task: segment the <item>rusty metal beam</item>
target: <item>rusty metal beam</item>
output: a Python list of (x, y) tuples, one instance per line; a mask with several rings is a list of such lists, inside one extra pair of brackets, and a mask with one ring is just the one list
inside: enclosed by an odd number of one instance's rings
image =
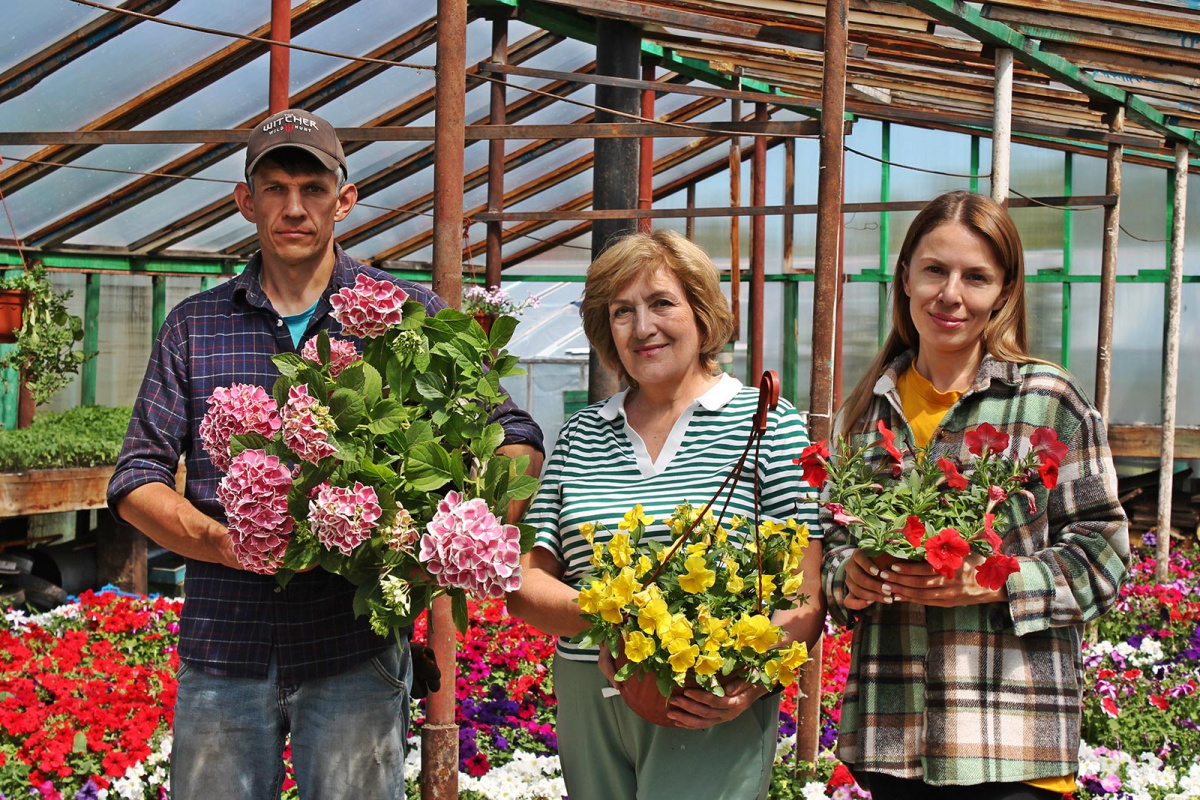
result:
[[(819, 214), (822, 206), (818, 204), (777, 204), (699, 208), (653, 209), (641, 209), (513, 211), (493, 214), (483, 211), (471, 217), (478, 222), (505, 221), (549, 221), (610, 219), (628, 215), (636, 218), (671, 219), (702, 217), (750, 216), (757, 217), (796, 214), (806, 215)], [(1009, 205), (1013, 208), (1056, 206), (1113, 206), (1119, 201), (1116, 194), (1086, 195), (1035, 197), (1013, 197)], [(841, 213), (876, 213), (884, 211), (916, 211), (925, 207), (929, 201), (871, 201), (865, 202), (841, 203)], [(753, 150), (747, 150), (743, 158), (749, 158)]]
[[(113, 217), (179, 183), (181, 178), (146, 176), (138, 179), (46, 226), (30, 235), (29, 241), (37, 246), (56, 247), (81, 231)], [(314, 110), (356, 88), (386, 69), (382, 64), (355, 61), (297, 93), (292, 99), (293, 107)], [(402, 61), (433, 44), (436, 32), (436, 20), (425, 20), (389, 42), (369, 52), (367, 58)], [(244, 143), (210, 143), (190, 151), (154, 171), (184, 177), (196, 174), (240, 149)], [(267, 116), (260, 113), (240, 123), (236, 128), (250, 130)], [(365, 145), (348, 143), (345, 148), (348, 154)]]
[[(1097, 347), (1095, 391), (1097, 409), (1105, 422), (1109, 421), (1113, 348), (1113, 326), (1115, 313), (1117, 264), (1117, 252), (1120, 235), (1120, 198), (1122, 183), (1122, 148), (1118, 145), (1110, 145), (1106, 160), (1106, 191), (1117, 198), (1117, 202), (1105, 208), (1102, 246), (1100, 295), (1098, 316), (1099, 324)], [(1121, 132), (1124, 124), (1124, 109), (1119, 107), (1109, 115), (1109, 125), (1114, 132)]]
[[(624, 79), (608, 76), (593, 75), (586, 78), (586, 82), (594, 84), (643, 90), (650, 89), (657, 93), (670, 94), (682, 94), (760, 102), (766, 97), (771, 104), (782, 106), (799, 106), (805, 109), (811, 107), (811, 100), (798, 97), (794, 98), (784, 95), (773, 95), (765, 96), (760, 92), (739, 91), (678, 83), (665, 84), (661, 81)], [(571, 74), (550, 70), (498, 65), (488, 65), (486, 71), (498, 74), (558, 80), (565, 78)]]
[[(140, 23), (141, 19), (122, 13), (110, 12), (101, 15), (74, 31), (37, 52), (0, 74), (0, 103), (5, 102), (36, 86), (41, 80), (93, 49)], [(157, 15), (171, 8), (179, 0), (129, 0), (120, 6), (121, 9), (149, 15)]]
[[(732, 133), (749, 136), (784, 136), (813, 137), (819, 135), (819, 123), (810, 120), (790, 121), (692, 122), (685, 126), (653, 122), (600, 122), (580, 124), (469, 125), (464, 128), (466, 142), (501, 139), (563, 138), (630, 139), (651, 136), (659, 138), (681, 138)], [(235, 129), (227, 130), (132, 131), (128, 130), (17, 132), (0, 132), (0, 145), (22, 145), (46, 143), (97, 146), (102, 145), (166, 144), (215, 142), (244, 144), (249, 131)], [(378, 126), (338, 128), (339, 137), (343, 142), (416, 141), (434, 141), (438, 131), (436, 126)]]
[(274, 41), (282, 44), (271, 44), (270, 49), (268, 108), (271, 115), (289, 108), (290, 86), (290, 49), (286, 46), (291, 40), (291, 0), (271, 0), (272, 11), (270, 37)]
[[(228, 75), (266, 52), (267, 46), (257, 42), (238, 40), (159, 83), (156, 86), (83, 126), (83, 131), (128, 130), (145, 121), (184, 98)], [(359, 0), (309, 0), (291, 11), (291, 28), (293, 35), (297, 35), (328, 19)], [(57, 167), (25, 163), (18, 163), (0, 174), (0, 192), (8, 196), (53, 172)], [(31, 157), (35, 160), (69, 164), (103, 142), (67, 142), (45, 148)], [(269, 22), (252, 32), (253, 36), (266, 37), (271, 32)]]

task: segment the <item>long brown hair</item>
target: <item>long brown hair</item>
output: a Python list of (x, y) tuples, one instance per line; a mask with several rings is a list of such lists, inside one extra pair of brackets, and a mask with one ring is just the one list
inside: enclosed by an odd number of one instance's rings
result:
[(887, 367), (897, 356), (909, 349), (919, 350), (919, 335), (912, 317), (909, 299), (903, 288), (903, 282), (913, 253), (923, 237), (941, 225), (952, 222), (963, 225), (988, 243), (997, 264), (1004, 272), (1004, 288), (1009, 294), (1002, 307), (993, 313), (982, 336), (985, 352), (1000, 360), (1018, 363), (1039, 361), (1028, 354), (1023, 247), (1015, 223), (1003, 207), (988, 197), (961, 190), (942, 194), (925, 206), (914, 219), (908, 230), (897, 260), (892, 286), (892, 328), (883, 346), (843, 404), (839, 417), (841, 429), (847, 431), (862, 419), (872, 402), (874, 385)]

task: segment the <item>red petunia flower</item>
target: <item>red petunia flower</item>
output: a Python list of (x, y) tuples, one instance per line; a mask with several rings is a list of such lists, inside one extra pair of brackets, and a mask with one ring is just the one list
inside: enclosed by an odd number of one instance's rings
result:
[(1150, 704), (1162, 711), (1167, 711), (1169, 708), (1169, 701), (1164, 697), (1159, 695), (1149, 694), (1148, 699)]
[(1019, 571), (1019, 563), (1016, 558), (996, 552), (990, 557), (986, 559), (976, 572), (976, 581), (985, 588), (997, 591), (1004, 586), (1008, 576)]
[(856, 781), (844, 763), (838, 763), (833, 772), (830, 779), (825, 787), (830, 790), (843, 786), (851, 786), (856, 785)]
[(1052, 461), (1058, 465), (1066, 455), (1068, 451), (1067, 445), (1058, 440), (1057, 433), (1053, 428), (1040, 427), (1030, 436), (1030, 444), (1033, 451), (1042, 463)]
[(1114, 700), (1110, 697), (1106, 697), (1101, 700), (1101, 705), (1104, 712), (1111, 717), (1115, 718), (1119, 715), (1120, 711)]
[(860, 524), (864, 521), (853, 515), (846, 513), (842, 504), (836, 503), (827, 503), (825, 505), (832, 515), (834, 522), (840, 525)]
[(1042, 480), (1043, 485), (1049, 490), (1053, 490), (1057, 485), (1059, 473), (1059, 463), (1052, 461), (1045, 461), (1038, 467), (1038, 472)]
[(991, 513), (985, 513), (984, 518), (984, 529), (981, 535), (991, 546), (995, 552), (1001, 546), (1001, 539), (994, 530), (993, 526), (995, 514)]
[(948, 485), (953, 489), (960, 490), (967, 488), (968, 484), (968, 480), (960, 473), (956, 465), (949, 460), (943, 457), (938, 460), (938, 466), (942, 471), (946, 479)]
[(887, 452), (894, 458), (898, 465), (902, 462), (903, 456), (894, 443), (896, 437), (895, 433), (888, 428), (883, 420), (879, 420), (877, 424), (877, 429), (882, 437), (881, 441), (876, 442), (874, 446), (878, 446), (882, 445)]
[(925, 543), (926, 551), (926, 560), (938, 573), (948, 578), (952, 578), (970, 551), (969, 545), (964, 541), (960, 532), (953, 528), (946, 528)]
[(917, 516), (909, 515), (907, 519), (903, 532), (906, 539), (914, 548), (920, 547), (926, 531), (925, 525), (920, 520)]
[(829, 458), (830, 453), (826, 439), (805, 448), (798, 459), (793, 459), (793, 462), (802, 466), (804, 481), (814, 488), (821, 488), (829, 477), (825, 465), (825, 460)]
[(970, 453), (982, 457), (984, 450), (990, 453), (999, 453), (1004, 451), (1008, 448), (1010, 441), (1009, 435), (999, 431), (993, 426), (986, 422), (981, 424), (973, 431), (966, 433), (964, 439)]

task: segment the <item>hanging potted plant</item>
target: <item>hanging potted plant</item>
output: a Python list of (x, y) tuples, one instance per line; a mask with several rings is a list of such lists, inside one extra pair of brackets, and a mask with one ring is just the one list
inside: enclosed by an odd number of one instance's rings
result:
[(28, 299), (28, 292), (20, 288), (8, 288), (6, 280), (0, 289), (0, 343), (15, 343), (17, 331), (20, 327), (23, 311)]
[(26, 271), (0, 281), (0, 290), (14, 290), (26, 296), (19, 324), (11, 340), (17, 346), (0, 359), (0, 369), (16, 369), (30, 392), (35, 405), (48, 401), (53, 394), (68, 384), (83, 362), (96, 354), (75, 350), (75, 344), (83, 339), (83, 324), (81, 318), (68, 312), (65, 301), (71, 296), (70, 290), (56, 291), (40, 263), (34, 263)]
[(462, 311), (470, 315), (478, 322), (485, 333), (490, 333), (490, 327), (495, 318), (500, 315), (519, 316), (526, 308), (539, 306), (539, 298), (533, 294), (518, 302), (506, 291), (498, 287), (488, 287), (473, 285), (464, 289), (462, 299)]

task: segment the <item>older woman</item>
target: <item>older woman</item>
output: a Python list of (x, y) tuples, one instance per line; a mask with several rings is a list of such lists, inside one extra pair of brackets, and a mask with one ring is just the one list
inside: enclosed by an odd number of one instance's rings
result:
[[(647, 514), (665, 520), (680, 501), (703, 503), (713, 496), (736, 463), (748, 436), (759, 393), (717, 370), (716, 358), (732, 332), (732, 316), (720, 288), (718, 272), (705, 252), (678, 234), (664, 230), (627, 236), (607, 250), (589, 268), (582, 307), (584, 331), (601, 358), (630, 388), (575, 414), (564, 427), (543, 475), (541, 486), (525, 521), (538, 529), (536, 547), (525, 557), (523, 589), (509, 597), (509, 610), (544, 631), (560, 637), (554, 664), (555, 688), (559, 703), (557, 730), (564, 777), (572, 800), (681, 797), (766, 798), (778, 727), (778, 699), (740, 680), (729, 686), (725, 698), (694, 688), (670, 701), (670, 716), (679, 728), (659, 727), (640, 718), (607, 689), (614, 672), (611, 658), (569, 640), (587, 627), (576, 601), (581, 583), (589, 573), (592, 549), (579, 530), (583, 524), (600, 522), (614, 532), (626, 511), (639, 502)], [(759, 462), (762, 516), (777, 519), (795, 517), (816, 527), (812, 504), (799, 504), (801, 485), (794, 459), (808, 443), (803, 424), (795, 409), (782, 400), (763, 444)], [(775, 616), (790, 641), (816, 642), (824, 622), (824, 606), (818, 597), (807, 604)], [(753, 516), (753, 480), (741, 480), (727, 513)], [(811, 547), (803, 566), (813, 587), (819, 574), (820, 548)], [(646, 532), (667, 544), (671, 533), (659, 522)], [(598, 543), (609, 534), (597, 530)]]
[[(1116, 496), (1116, 479), (1101, 418), (1066, 371), (1031, 357), (1027, 349), (1023, 251), (1017, 229), (1005, 209), (984, 196), (956, 191), (936, 198), (914, 218), (900, 252), (893, 290), (892, 334), (841, 410), (838, 426), (854, 446), (870, 446), (880, 440), (875, 427), (880, 420), (898, 434), (897, 444), (929, 448), (927, 458), (968, 459), (966, 435), (985, 422), (1011, 437), (1008, 456), (1028, 452), (1030, 435), (1039, 427), (1050, 426), (1067, 447), (1054, 488), (1034, 487), (1034, 502), (1008, 507), (1013, 517), (999, 551), (1016, 558), (1020, 568), (997, 590), (978, 583), (974, 556), (950, 579), (937, 574), (929, 564), (904, 562), (885, 569), (851, 545), (843, 528), (827, 529), (822, 577), (834, 620), (854, 627), (850, 672), (844, 697), (838, 755), (876, 798), (958, 798), (967, 786), (976, 800), (1057, 799), (1074, 788), (1081, 720), (1083, 625), (1111, 608), (1129, 562), (1127, 523)], [(882, 447), (869, 456), (882, 461)]]

